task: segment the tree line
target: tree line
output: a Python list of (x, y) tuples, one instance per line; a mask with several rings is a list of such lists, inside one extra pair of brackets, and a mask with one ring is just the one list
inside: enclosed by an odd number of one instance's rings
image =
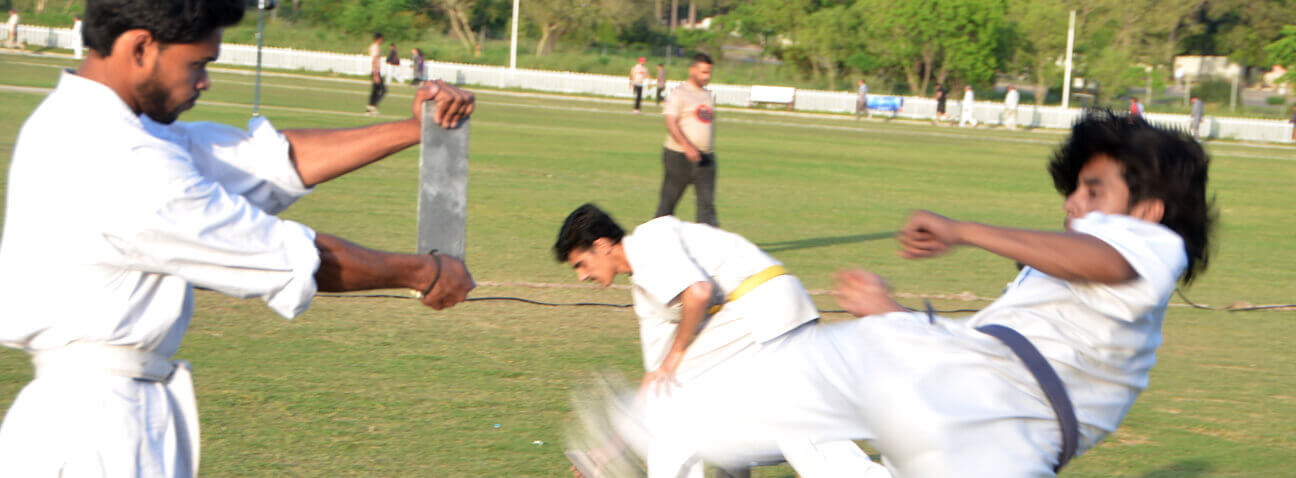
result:
[[(1101, 101), (1151, 81), (1159, 88), (1170, 78), (1176, 55), (1224, 55), (1244, 66), (1249, 73), (1280, 63), (1296, 71), (1296, 0), (532, 0), (521, 0), (520, 32), (536, 45), (530, 53), (542, 57), (558, 47), (674, 48), (705, 52), (720, 60), (749, 51), (747, 60), (775, 62), (821, 84), (844, 87), (861, 78), (898, 93), (930, 95), (935, 85), (987, 87), (1003, 77), (1032, 87), (1036, 102), (1043, 102), (1061, 86), (1069, 12), (1076, 12), (1074, 74), (1100, 85), (1096, 93)], [(453, 36), (466, 51), (479, 52), (484, 40), (508, 37), (513, 0), (283, 0), (275, 15), (353, 34), (381, 31), (394, 40), (415, 39), (427, 34)], [(83, 0), (0, 0), (20, 9), (45, 9), (50, 3), (69, 10), (82, 8)], [(686, 28), (704, 16), (711, 19), (709, 29)]]

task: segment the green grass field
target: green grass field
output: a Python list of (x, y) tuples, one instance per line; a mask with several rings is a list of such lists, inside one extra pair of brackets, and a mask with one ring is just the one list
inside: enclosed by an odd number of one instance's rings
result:
[[(408, 300), (320, 297), (304, 315), (286, 322), (257, 302), (200, 291), (195, 318), (179, 355), (194, 363), (203, 429), (203, 474), (210, 476), (562, 476), (569, 473), (560, 449), (571, 389), (599, 368), (641, 373), (636, 322), (631, 311), (607, 308), (554, 308), (483, 300), (438, 313)], [(721, 109), (718, 115), (719, 215), (724, 228), (743, 234), (783, 261), (813, 290), (828, 289), (832, 270), (863, 265), (887, 277), (901, 294), (994, 297), (1016, 273), (1010, 261), (967, 249), (941, 259), (917, 262), (898, 259), (890, 235), (912, 208), (927, 208), (958, 218), (1024, 227), (1057, 228), (1063, 213), (1043, 164), (1062, 135), (1052, 132), (1008, 132)], [(553, 301), (630, 302), (629, 291), (576, 286), (571, 269), (554, 262), (548, 249), (564, 216), (582, 202), (597, 201), (628, 227), (651, 218), (660, 180), (661, 118), (652, 106), (635, 116), (625, 102), (478, 90), (479, 108), (472, 121), (468, 265), (481, 285), (473, 296), (514, 296)], [(1296, 459), (1296, 311), (1224, 312), (1173, 306), (1167, 314), (1164, 341), (1150, 384), (1117, 433), (1067, 468), (1067, 476), (1272, 476), (1290, 474)], [(1296, 147), (1213, 143), (1212, 185), (1222, 216), (1212, 268), (1186, 293), (1195, 302), (1212, 305), (1296, 303), (1296, 225), (1289, 219), (1296, 196)], [(414, 252), (417, 151), (410, 150), (318, 188), (283, 215), (374, 248)], [(355, 126), (375, 121), (362, 115), (368, 87), (348, 81), (266, 77), (262, 112), (282, 128)], [(215, 73), (214, 86), (185, 118), (243, 125), (249, 116), (253, 79), (241, 74)], [(5, 174), (18, 128), (45, 94), (0, 87), (0, 176)], [(0, 85), (51, 88), (65, 59), (2, 55)], [(0, 349), (0, 407), (6, 407), (32, 374), (25, 353)], [(381, 110), (391, 120), (409, 114), (410, 89), (394, 85)], [(937, 308), (982, 307), (986, 301), (933, 299)], [(793, 476), (790, 467), (759, 469), (756, 476)], [(679, 213), (693, 218), (692, 197), (686, 195)], [(818, 294), (820, 307), (836, 309), (827, 295)]]

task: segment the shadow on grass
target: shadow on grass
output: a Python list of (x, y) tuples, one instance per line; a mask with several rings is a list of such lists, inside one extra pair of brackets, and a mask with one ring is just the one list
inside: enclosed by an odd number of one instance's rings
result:
[(1212, 471), (1213, 467), (1209, 463), (1199, 460), (1184, 460), (1169, 465), (1161, 469), (1148, 472), (1142, 475), (1142, 478), (1188, 478), (1205, 475)]
[(894, 238), (896, 231), (888, 231), (886, 232), (828, 237), (812, 238), (788, 241), (758, 243), (757, 246), (768, 253), (772, 253), (791, 250), (803, 249), (878, 240)]

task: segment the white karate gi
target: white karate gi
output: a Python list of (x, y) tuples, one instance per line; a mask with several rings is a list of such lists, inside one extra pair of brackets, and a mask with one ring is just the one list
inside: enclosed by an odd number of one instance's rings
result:
[(966, 124), (971, 123), (975, 128), (979, 123), (974, 116), (975, 107), (973, 90), (967, 89), (965, 92), (961, 105), (961, 118), (959, 124), (960, 128)]
[[(818, 312), (810, 297), (796, 277), (784, 274), (770, 279), (732, 302), (725, 303), (726, 296), (748, 278), (780, 263), (741, 236), (703, 224), (682, 221), (672, 216), (664, 216), (645, 223), (621, 240), (632, 271), (634, 308), (640, 322), (645, 371), (657, 370), (672, 346), (681, 311), (677, 298), (685, 289), (697, 282), (711, 282), (714, 286), (713, 304), (724, 304), (723, 308), (705, 320), (701, 330), (689, 346), (676, 374), (680, 387), (672, 387), (667, 396), (650, 396), (642, 404), (649, 415), (669, 408), (663, 404), (679, 391), (724, 375), (724, 370), (753, 356), (763, 347), (776, 342), (788, 332), (818, 319)], [(868, 461), (868, 456), (850, 441), (813, 445), (807, 442), (790, 454), (812, 454), (834, 463)], [(678, 476), (680, 466), (693, 455), (669, 450), (664, 454), (649, 453), (649, 476)], [(748, 458), (777, 458), (781, 452), (774, 447)], [(702, 476), (701, 462), (689, 467), (688, 476)], [(657, 446), (647, 439), (643, 446)]]
[(1020, 97), (1019, 92), (1015, 89), (1010, 89), (1005, 96), (1005, 103), (1003, 115), (1003, 123), (1005, 127), (1012, 129), (1017, 129), (1018, 108)]
[[(0, 476), (192, 476), (196, 471), (196, 421), (184, 367), (173, 371), (167, 358), (176, 352), (192, 315), (194, 284), (238, 297), (258, 297), (287, 318), (304, 312), (316, 290), (313, 274), (320, 264), (311, 228), (272, 216), (307, 192), (288, 157), (288, 142), (263, 119), (252, 120), (249, 133), (223, 125), (195, 123), (160, 125), (134, 113), (106, 86), (65, 71), (56, 88), (27, 119), (18, 136), (9, 175), (4, 229), (0, 244), (0, 344), (32, 352), (37, 362), (37, 377), (22, 390), (0, 426)], [(129, 360), (149, 360), (147, 368)]]
[[(653, 418), (658, 440), (674, 444), (678, 450), (700, 450), (700, 457), (716, 464), (736, 461), (753, 451), (795, 443), (847, 438), (870, 439), (895, 476), (1051, 476), (1062, 441), (1057, 420), (1035, 379), (1006, 345), (974, 328), (998, 323), (1022, 333), (1048, 360), (1065, 384), (1080, 424), (1079, 453), (1087, 450), (1116, 428), (1148, 381), (1169, 296), (1188, 262), (1181, 238), (1165, 227), (1124, 216), (1093, 213), (1071, 223), (1076, 232), (1093, 235), (1118, 250), (1140, 277), (1117, 285), (1062, 281), (1027, 266), (1001, 298), (970, 319), (956, 320), (905, 312), (800, 328), (719, 378), (685, 390)], [(844, 476), (851, 472), (823, 463), (800, 464), (789, 454), (798, 470), (824, 470), (824, 476)]]

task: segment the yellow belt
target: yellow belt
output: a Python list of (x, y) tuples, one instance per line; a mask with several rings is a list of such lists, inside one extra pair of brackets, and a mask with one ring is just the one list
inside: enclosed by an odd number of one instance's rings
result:
[(775, 265), (765, 269), (758, 273), (749, 277), (739, 284), (739, 286), (729, 293), (724, 304), (720, 304), (714, 305), (708, 310), (708, 314), (714, 314), (721, 310), (725, 304), (732, 302), (737, 300), (747, 293), (775, 277), (787, 274), (787, 270), (781, 265)]

